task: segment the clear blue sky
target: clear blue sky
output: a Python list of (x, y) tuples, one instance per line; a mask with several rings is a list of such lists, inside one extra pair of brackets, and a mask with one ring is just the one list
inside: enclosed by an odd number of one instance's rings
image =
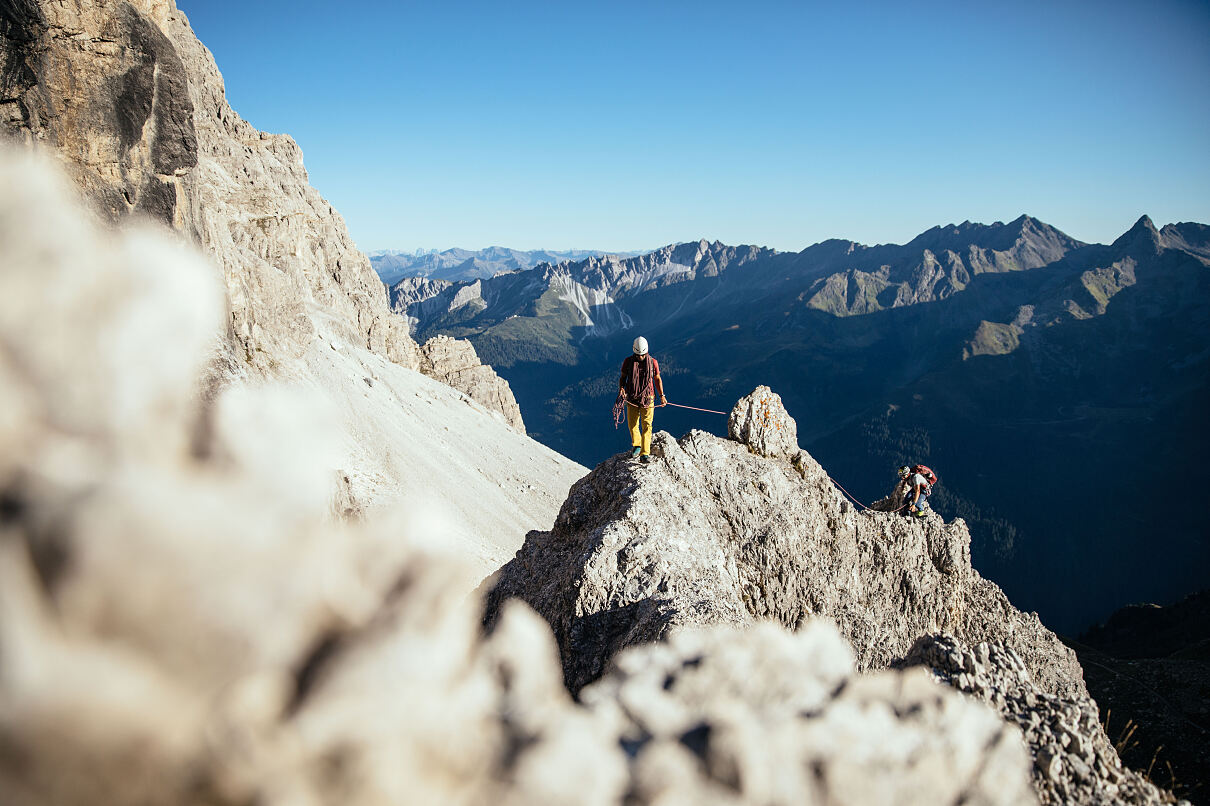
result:
[(1210, 4), (1206, 0), (874, 3), (670, 2), (395, 2), (292, 0), (177, 0), (222, 70), (233, 109), (262, 130), (289, 133), (300, 143), (313, 184), (340, 210), (362, 249), (506, 245), (518, 248), (642, 249), (701, 237), (794, 250), (833, 236), (869, 243), (903, 242), (931, 226), (970, 219), (987, 223), (1029, 213), (1085, 241), (1111, 241), (1147, 212), (1159, 224), (1186, 219), (1210, 224)]

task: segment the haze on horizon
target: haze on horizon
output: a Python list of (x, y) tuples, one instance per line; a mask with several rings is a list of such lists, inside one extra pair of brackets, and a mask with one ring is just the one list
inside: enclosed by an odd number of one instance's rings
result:
[(1110, 242), (1146, 213), (1158, 224), (1210, 217), (1210, 5), (1192, 0), (1050, 4), (1033, 1), (996, 7), (944, 1), (909, 7), (882, 1), (843, 9), (811, 3), (615, 3), (602, 6), (473, 3), (403, 4), (357, 0), (339, 8), (318, 1), (177, 0), (215, 56), (233, 108), (258, 128), (291, 134), (301, 145), (312, 182), (343, 216), (362, 249), (480, 248), (637, 250), (701, 238), (794, 251), (835, 236), (865, 243), (903, 243), (932, 226), (947, 223), (1009, 221), (1026, 212), (1086, 242)]

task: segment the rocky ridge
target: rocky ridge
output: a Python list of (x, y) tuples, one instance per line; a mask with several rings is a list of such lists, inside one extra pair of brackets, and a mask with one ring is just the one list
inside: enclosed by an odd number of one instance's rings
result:
[(555, 264), (609, 253), (599, 250), (520, 250), (497, 246), (478, 250), (454, 248), (441, 251), (417, 252), (382, 251), (369, 254), (370, 261), (384, 284), (390, 287), (408, 277), (428, 278), (432, 280), (451, 281), (486, 279), (498, 274), (532, 268), (541, 263)]
[(850, 243), (841, 259), (812, 255), (813, 246), (799, 254), (804, 263), (814, 265), (818, 278), (804, 294), (810, 307), (845, 316), (941, 300), (965, 289), (975, 275), (1036, 269), (1051, 264), (1083, 244), (1047, 224), (1025, 215), (1011, 222), (983, 225), (969, 222), (930, 229), (903, 246), (866, 246)]
[[(551, 532), (531, 532), (516, 558), (503, 568), (488, 592), (485, 625), (492, 629), (500, 609), (518, 598), (534, 607), (555, 630), (567, 686), (592, 708), (603, 691), (616, 692), (628, 676), (666, 675), (664, 688), (676, 686), (679, 659), (692, 668), (693, 653), (668, 650), (686, 635), (708, 627), (737, 634), (773, 623), (793, 630), (822, 617), (835, 623), (862, 670), (927, 666), (940, 681), (996, 709), (1004, 721), (1020, 730), (1032, 761), (1032, 787), (1043, 804), (1153, 804), (1173, 802), (1173, 795), (1124, 767), (1099, 720), (1074, 654), (1032, 615), (1018, 612), (999, 589), (970, 568), (969, 536), (961, 520), (948, 524), (932, 513), (922, 523), (882, 512), (857, 513), (836, 491), (823, 469), (794, 444), (795, 424), (769, 389), (762, 387), (736, 405), (729, 420), (729, 441), (694, 431), (678, 442), (660, 432), (652, 448), (660, 462), (642, 466), (622, 457), (608, 460), (574, 486)], [(664, 732), (647, 727), (630, 707), (631, 734), (641, 743)], [(637, 664), (645, 652), (656, 669)]]
[[(157, 230), (100, 231), (73, 205), (54, 174), (0, 149), (0, 511), (0, 790), (10, 806), (167, 803), (203, 806), (258, 804), (772, 804), (907, 803), (1030, 804), (1026, 757), (1017, 732), (988, 709), (907, 670), (857, 677), (851, 653), (830, 624), (810, 620), (794, 634), (778, 626), (687, 633), (617, 656), (617, 669), (573, 702), (564, 688), (555, 642), (546, 624), (518, 601), (498, 607), (493, 636), (482, 637), (477, 602), (466, 597), (464, 562), (433, 538), (437, 524), (418, 509), (354, 521), (328, 518), (329, 450), (345, 436), (331, 418), (308, 419), (308, 389), (231, 384), (202, 406), (196, 392), (225, 319), (225, 289), (206, 260)], [(413, 379), (415, 419), (432, 405), (444, 420), (459, 416), (453, 391), (363, 350), (353, 360), (330, 348), (334, 372), (366, 372), (359, 397)], [(522, 436), (483, 417), (481, 457)], [(460, 484), (480, 490), (468, 468)]]
[(575, 693), (604, 673), (622, 648), (662, 638), (674, 629), (713, 624), (741, 625), (771, 619), (793, 629), (812, 616), (832, 618), (854, 650), (859, 670), (883, 668), (906, 653), (921, 634), (942, 631), (972, 642), (1004, 640), (1019, 652), (1042, 689), (1062, 696), (1087, 696), (1076, 656), (1032, 615), (1018, 612), (996, 585), (982, 578), (970, 565), (970, 535), (961, 519), (947, 524), (934, 513), (919, 523), (885, 513), (859, 512), (835, 489), (823, 467), (793, 443), (795, 424), (768, 388), (759, 388), (734, 408), (730, 422), (746, 443), (694, 431), (678, 441), (663, 431), (654, 435), (652, 453), (661, 461), (638, 466), (623, 455), (607, 460), (574, 485), (550, 532), (530, 532), (516, 557), (502, 568), (487, 597), (489, 625), (502, 601), (516, 596), (529, 604), (551, 624), (559, 643), (567, 686)]
[(750, 246), (734, 247), (704, 241), (670, 245), (644, 255), (626, 258), (615, 255), (593, 256), (583, 260), (540, 265), (525, 271), (446, 285), (431, 282), (422, 284), (405, 279), (391, 288), (392, 307), (418, 322), (422, 333), (444, 325), (455, 327), (470, 319), (478, 320), (477, 330), (505, 322), (512, 317), (535, 317), (535, 299), (548, 298), (547, 316), (553, 304), (560, 309), (557, 316), (570, 316), (581, 330), (578, 339), (588, 335), (604, 336), (633, 326), (633, 319), (617, 305), (620, 301), (646, 292), (699, 279), (719, 277), (723, 272), (778, 255), (774, 250)]

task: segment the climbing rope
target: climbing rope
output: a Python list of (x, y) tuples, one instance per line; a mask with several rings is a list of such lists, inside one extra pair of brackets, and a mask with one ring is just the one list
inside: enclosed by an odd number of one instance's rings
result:
[[(882, 511), (892, 514), (901, 510), (907, 506), (906, 502), (896, 509), (887, 511), (883, 510), (875, 510), (871, 507), (865, 505), (858, 500), (833, 478), (828, 476), (829, 480), (860, 508), (866, 511)], [(615, 424), (615, 429), (619, 427), (627, 402), (623, 392), (619, 391), (613, 407), (613, 413)], [(726, 416), (726, 412), (672, 403), (664, 403), (657, 407), (670, 406)]]
[(864, 510), (869, 511), (875, 511), (886, 512), (889, 514), (897, 512), (903, 509), (907, 506), (906, 502), (896, 509), (887, 511), (883, 510), (876, 510), (863, 504), (834, 479), (828, 475), (829, 480), (838, 488), (850, 499), (856, 504)]
[[(625, 411), (625, 407), (628, 402), (623, 394), (620, 390), (613, 407), (613, 416), (615, 424), (615, 431), (619, 426)], [(726, 412), (671, 403), (664, 403), (654, 407), (656, 408), (670, 406), (726, 416)]]
[(672, 403), (660, 404), (662, 408), (664, 405), (693, 410), (698, 411), (717, 414), (726, 416), (725, 412), (701, 408), (695, 407)]

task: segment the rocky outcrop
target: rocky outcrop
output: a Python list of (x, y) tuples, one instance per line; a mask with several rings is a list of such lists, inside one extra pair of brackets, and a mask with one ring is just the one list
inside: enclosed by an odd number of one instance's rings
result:
[(251, 372), (277, 376), (293, 374), (311, 342), (319, 337), (367, 348), (407, 367), (417, 368), (419, 356), (403, 319), (390, 313), (380, 281), (349, 236), (342, 219), (309, 183), (299, 147), (289, 136), (262, 133), (240, 118), (226, 102), (222, 79), (213, 60), (172, 0), (27, 2), (6, 5), (0, 43), (0, 126), (12, 137), (53, 147), (101, 216), (114, 222), (137, 212), (169, 224), (201, 245), (221, 267), (228, 291), (229, 315), (225, 376)]
[(752, 394), (740, 400), (728, 417), (728, 436), (733, 440), (746, 444), (759, 455), (771, 458), (790, 457), (796, 456), (798, 451), (796, 423), (785, 410), (780, 397), (765, 386), (759, 386)]
[[(1016, 610), (997, 586), (981, 577), (970, 565), (969, 534), (962, 520), (946, 523), (934, 513), (916, 523), (887, 513), (857, 512), (834, 488), (824, 470), (803, 450), (790, 459), (765, 457), (754, 451), (766, 444), (770, 428), (748, 428), (755, 446), (694, 431), (679, 441), (660, 431), (652, 443), (657, 462), (639, 466), (620, 456), (607, 460), (573, 487), (551, 531), (529, 533), (521, 550), (501, 571), (487, 599), (489, 625), (502, 602), (514, 596), (527, 602), (551, 624), (559, 643), (567, 686), (575, 692), (604, 673), (622, 648), (658, 639), (681, 627), (776, 620), (790, 629), (817, 615), (833, 619), (854, 650), (860, 670), (883, 668), (905, 654), (921, 634), (943, 631), (971, 642), (1002, 640), (1020, 654), (1042, 689), (1060, 696), (1086, 695), (1079, 665), (1070, 651), (1032, 615)], [(731, 421), (750, 420), (755, 399), (758, 423), (783, 424), (783, 434), (791, 420), (768, 393), (759, 391), (737, 405)], [(787, 446), (777, 441), (772, 451), (780, 456)]]
[(1172, 794), (1158, 788), (1139, 773), (1124, 767), (1099, 720), (1096, 703), (1086, 696), (1058, 696), (1041, 690), (1034, 684), (1020, 656), (1002, 643), (980, 643), (972, 649), (949, 636), (923, 636), (907, 655), (903, 667), (924, 666), (932, 670), (937, 679), (994, 707), (1006, 721), (1020, 728), (1034, 760), (1032, 779), (1043, 804), (1156, 804), (1173, 802)]
[(455, 339), (445, 336), (437, 336), (426, 342), (420, 350), (420, 370), (426, 375), (442, 382), (460, 391), (481, 404), (490, 412), (501, 417), (504, 421), (521, 433), (526, 433), (519, 407), (508, 383), (497, 375), (492, 368), (480, 362), (473, 346), (469, 341)]
[[(516, 601), (499, 608), (492, 637), (481, 636), (478, 603), (466, 596), (464, 562), (438, 550), (440, 523), (418, 505), (386, 517), (362, 517), (349, 493), (357, 479), (342, 475), (339, 520), (329, 513), (330, 447), (346, 436), (328, 412), (311, 420), (308, 388), (228, 384), (204, 407), (196, 392), (224, 318), (225, 289), (207, 261), (159, 231), (101, 232), (67, 198), (57, 177), (0, 151), (0, 551), (0, 788), (5, 806), (323, 804), (750, 804), (910, 802), (1029, 803), (1025, 757), (1015, 733), (986, 708), (908, 671), (857, 678), (850, 653), (831, 626), (813, 621), (795, 635), (777, 627), (676, 636), (665, 646), (638, 648), (576, 705), (565, 690), (555, 644), (547, 624)], [(365, 406), (437, 408), (447, 421), (465, 408), (448, 388), (363, 351), (330, 365), (336, 373), (358, 370)], [(458, 480), (481, 505), (493, 503), (479, 477), (499, 443), (530, 441), (476, 414), (491, 429)], [(394, 373), (415, 380), (414, 393), (378, 399)], [(466, 494), (449, 482), (438, 490), (448, 498)]]

